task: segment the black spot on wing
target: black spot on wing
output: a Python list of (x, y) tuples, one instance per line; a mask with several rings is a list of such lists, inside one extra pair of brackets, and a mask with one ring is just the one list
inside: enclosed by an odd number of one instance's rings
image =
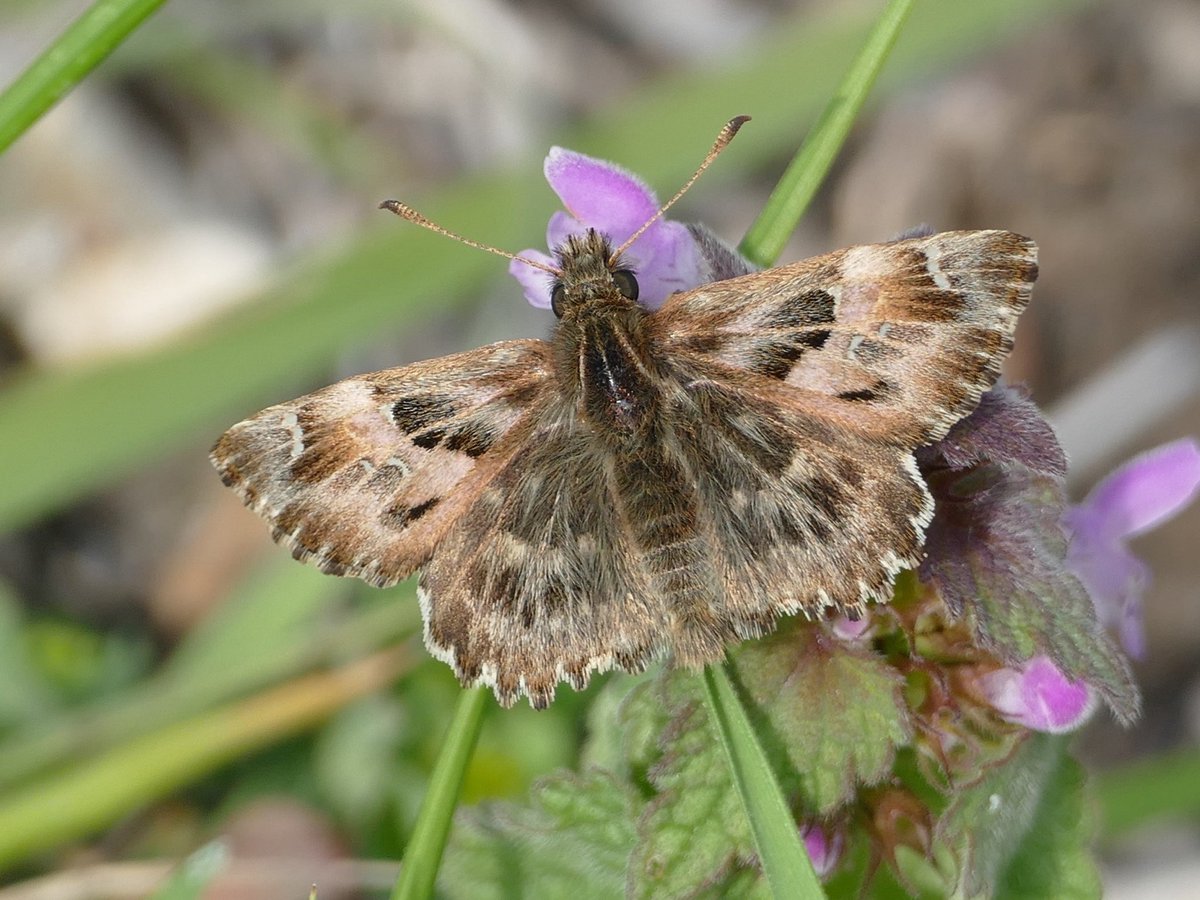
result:
[(439, 445), (446, 435), (446, 428), (431, 428), (414, 437), (413, 444), (422, 449), (431, 450)]
[(392, 404), (392, 419), (406, 433), (410, 434), (439, 422), (445, 421), (453, 417), (456, 411), (453, 402), (445, 396), (433, 395), (411, 395), (399, 399)]
[(749, 365), (750, 370), (769, 377), (781, 380), (786, 379), (796, 362), (808, 349), (817, 350), (824, 346), (831, 332), (825, 329), (812, 329), (772, 338), (755, 350)]
[(807, 505), (819, 512), (827, 522), (836, 523), (841, 517), (841, 511), (848, 499), (842, 485), (828, 475), (819, 473), (802, 480), (791, 480), (790, 485), (806, 501)]
[(893, 392), (893, 386), (885, 380), (876, 380), (870, 387), (841, 392), (836, 395), (840, 399), (852, 402), (876, 402), (887, 399)]
[(465, 453), (472, 458), (477, 458), (490, 449), (495, 441), (494, 435), (484, 426), (478, 423), (468, 423), (451, 431), (444, 441), (444, 448)]
[(789, 298), (779, 305), (763, 322), (765, 328), (804, 328), (829, 324), (834, 321), (835, 299), (828, 291), (817, 289), (804, 292)]
[(385, 514), (385, 520), (388, 524), (397, 529), (406, 528), (421, 518), (438, 504), (439, 498), (433, 497), (414, 506), (397, 504), (389, 508)]

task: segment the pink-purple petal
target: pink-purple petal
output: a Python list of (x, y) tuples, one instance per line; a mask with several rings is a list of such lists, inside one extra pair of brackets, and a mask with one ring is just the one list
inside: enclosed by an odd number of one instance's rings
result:
[(1200, 486), (1200, 445), (1193, 438), (1184, 438), (1162, 446), (1134, 458), (1120, 467), (1098, 484), (1081, 506), (1097, 516), (1101, 516), (1112, 533), (1125, 537), (1137, 535), (1167, 520), (1191, 502)]
[(656, 309), (673, 293), (694, 288), (703, 282), (703, 261), (695, 241), (685, 225), (671, 221), (660, 221), (650, 228), (627, 251), (625, 257), (637, 274), (640, 290), (639, 297), (643, 305)]
[[(657, 211), (658, 204), (655, 195), (641, 179), (617, 165), (559, 147), (552, 147), (545, 161), (544, 170), (548, 182), (561, 199), (568, 212), (578, 221), (606, 232), (619, 245)], [(550, 246), (557, 246), (558, 241), (552, 240)]]
[(587, 226), (564, 211), (557, 211), (552, 214), (547, 226), (547, 247), (556, 248), (563, 244), (570, 235), (579, 234), (586, 231)]
[(1097, 707), (1096, 694), (1086, 682), (1069, 679), (1047, 657), (1039, 656), (1029, 660), (1021, 669), (1007, 668), (997, 670), (981, 677), (980, 685), (994, 708), (1006, 719), (1037, 731), (1059, 733), (1075, 730), (1087, 721)]
[[(551, 150), (544, 163), (545, 176), (568, 210), (554, 213), (547, 224), (547, 244), (555, 250), (570, 236), (592, 228), (608, 237), (615, 250), (652, 219), (659, 207), (654, 193), (636, 176), (616, 165), (555, 146)], [(648, 308), (657, 308), (672, 293), (693, 288), (711, 279), (711, 273), (692, 232), (680, 223), (660, 219), (653, 222), (622, 255), (623, 263), (635, 272), (639, 285), (639, 301)], [(510, 272), (517, 276), (530, 303), (542, 309), (549, 305), (548, 287), (536, 276), (510, 265)]]
[(1066, 563), (1083, 583), (1091, 598), (1099, 620), (1107, 628), (1116, 630), (1127, 653), (1136, 659), (1144, 658), (1145, 642), (1142, 626), (1141, 598), (1150, 581), (1148, 568), (1130, 552), (1120, 539), (1104, 533), (1102, 528), (1091, 528), (1092, 523), (1071, 516), (1078, 510), (1070, 510), (1067, 517), (1073, 532)]
[(800, 834), (813, 867), (817, 875), (823, 878), (835, 867), (840, 859), (844, 845), (844, 838), (841, 832), (830, 830), (818, 823), (812, 822), (800, 826)]
[[(522, 286), (527, 301), (535, 307), (548, 310), (551, 306), (550, 290), (553, 283), (553, 276), (542, 270), (526, 264), (517, 259), (509, 261), (508, 271)], [(527, 249), (517, 255), (550, 266), (556, 265), (555, 261), (543, 252), (533, 249)]]
[(871, 626), (871, 620), (869, 616), (864, 615), (857, 619), (852, 619), (843, 615), (838, 615), (831, 621), (830, 626), (834, 635), (841, 640), (848, 642), (853, 642), (861, 639)]
[(1150, 581), (1148, 569), (1126, 548), (1125, 540), (1167, 520), (1194, 499), (1200, 484), (1200, 446), (1194, 439), (1186, 438), (1161, 446), (1129, 461), (1100, 482), (1082, 503), (1068, 510), (1063, 520), (1072, 537), (1066, 561), (1088, 590), (1101, 622), (1117, 631), (1125, 650), (1136, 659), (1144, 657), (1145, 641), (1140, 600)]

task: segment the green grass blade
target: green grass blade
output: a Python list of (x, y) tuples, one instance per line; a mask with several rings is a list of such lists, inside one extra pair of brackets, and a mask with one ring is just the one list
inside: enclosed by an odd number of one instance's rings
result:
[(1148, 821), (1173, 817), (1194, 819), (1200, 812), (1200, 750), (1189, 749), (1139, 762), (1102, 774), (1098, 780), (1103, 829), (1106, 836), (1120, 835)]
[[(0, 744), (0, 791), (73, 758), (102, 753), (140, 736), (197, 715), (216, 706), (320, 666), (334, 664), (396, 643), (419, 630), (419, 612), (410, 587), (399, 589), (330, 629), (307, 627), (307, 633), (286, 641), (274, 640), (252, 652), (233, 652), (207, 666), (191, 652), (178, 653), (156, 677), (103, 704), (39, 721), (9, 735)], [(311, 603), (345, 590), (337, 580), (319, 575), (287, 558), (272, 564), (254, 583), (256, 604), (274, 605), (276, 601)], [(203, 643), (209, 631), (200, 634)], [(231, 666), (229, 660), (243, 661)]]
[(763, 210), (742, 241), (740, 248), (743, 254), (762, 267), (773, 265), (832, 165), (895, 43), (901, 29), (916, 0), (891, 0), (837, 91), (833, 94), (820, 117), (774, 190)]
[(235, 759), (317, 724), (348, 703), (392, 682), (407, 665), (408, 653), (395, 649), (381, 652), (332, 671), (306, 676), (241, 701), (127, 742), (106, 753), (0, 796), (0, 872), (34, 853), (86, 835)]
[(488, 694), (487, 688), (477, 687), (462, 691), (443, 747), (434, 770), (411, 837), (406, 849), (400, 876), (391, 895), (392, 900), (423, 900), (432, 896), (438, 868), (443, 854), (457, 800), (481, 727)]
[(164, 0), (97, 0), (0, 95), (0, 152), (4, 151), (32, 124), (117, 47), (138, 25), (163, 4)]
[(232, 858), (232, 854), (227, 843), (220, 840), (215, 840), (201, 847), (188, 856), (170, 877), (150, 896), (149, 900), (198, 900), (213, 881), (228, 869)]
[(797, 825), (783, 797), (777, 781), (729, 676), (726, 665), (708, 665), (703, 675), (710, 715), (728, 756), (734, 782), (741, 797), (767, 881), (775, 898), (821, 898), (825, 895), (802, 842)]

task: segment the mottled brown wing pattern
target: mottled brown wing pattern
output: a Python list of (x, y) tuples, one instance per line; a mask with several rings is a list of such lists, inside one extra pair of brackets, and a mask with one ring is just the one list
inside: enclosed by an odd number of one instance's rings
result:
[(496, 475), (446, 536), (422, 576), (421, 591), (427, 646), (465, 682), (490, 684), (504, 706), (527, 694), (537, 708), (550, 703), (560, 680), (582, 690), (592, 673), (615, 667), (635, 673), (665, 654), (673, 664), (696, 668), (721, 658), (728, 643), (769, 632), (779, 616), (800, 611), (811, 617), (832, 609), (857, 617), (869, 601), (887, 598), (896, 572), (915, 563), (933, 505), (908, 451), (790, 413), (783, 402), (789, 390), (750, 377), (717, 384), (676, 368), (665, 370), (656, 389), (664, 404), (653, 428), (630, 448), (603, 441), (565, 405), (542, 416), (524, 450)]
[(797, 412), (789, 406), (786, 385), (766, 386), (751, 378), (713, 381), (697, 377), (683, 381), (674, 420), (686, 424), (677, 435), (678, 447), (696, 490), (709, 557), (719, 577), (718, 604), (742, 637), (770, 632), (777, 616), (799, 612), (811, 618), (834, 611), (858, 619), (869, 602), (889, 600), (896, 573), (919, 562), (924, 533), (933, 513), (933, 501), (919, 474), (911, 450), (864, 436), (856, 431)]
[(884, 244), (857, 246), (763, 272), (711, 284), (670, 298), (654, 319), (664, 350), (757, 374), (797, 387), (796, 407), (856, 432), (912, 448), (941, 438), (954, 422), (969, 412), (998, 376), (1001, 362), (1010, 349), (1017, 318), (1029, 300), (1037, 272), (1035, 244), (1027, 238), (1005, 231), (947, 232)]
[(547, 393), (550, 348), (543, 341), (501, 342), (472, 351), (351, 378), (304, 397), (269, 408), (232, 427), (217, 442), (210, 456), (225, 483), (272, 526), (273, 536), (298, 559), (311, 562), (330, 574), (357, 576), (377, 586), (393, 585), (427, 562), (440, 538), (473, 502), (488, 481), (520, 447)]

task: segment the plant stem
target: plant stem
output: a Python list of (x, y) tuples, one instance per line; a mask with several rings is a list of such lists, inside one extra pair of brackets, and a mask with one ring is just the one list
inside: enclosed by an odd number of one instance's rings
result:
[(406, 850), (400, 875), (391, 895), (392, 900), (422, 900), (432, 896), (437, 873), (448, 836), (452, 817), (461, 788), (481, 727), (487, 696), (486, 688), (478, 687), (465, 690), (460, 695), (448, 733), (419, 812), (416, 824)]
[(162, 5), (165, 0), (99, 0), (69, 26), (0, 96), (0, 152), (7, 148), (32, 124), (107, 56), (145, 19)]
[(703, 677), (712, 723), (720, 736), (728, 757), (734, 782), (741, 797), (767, 881), (775, 898), (821, 898), (825, 896), (800, 837), (797, 825), (785, 802), (768, 760), (757, 738), (724, 663), (706, 667)]

